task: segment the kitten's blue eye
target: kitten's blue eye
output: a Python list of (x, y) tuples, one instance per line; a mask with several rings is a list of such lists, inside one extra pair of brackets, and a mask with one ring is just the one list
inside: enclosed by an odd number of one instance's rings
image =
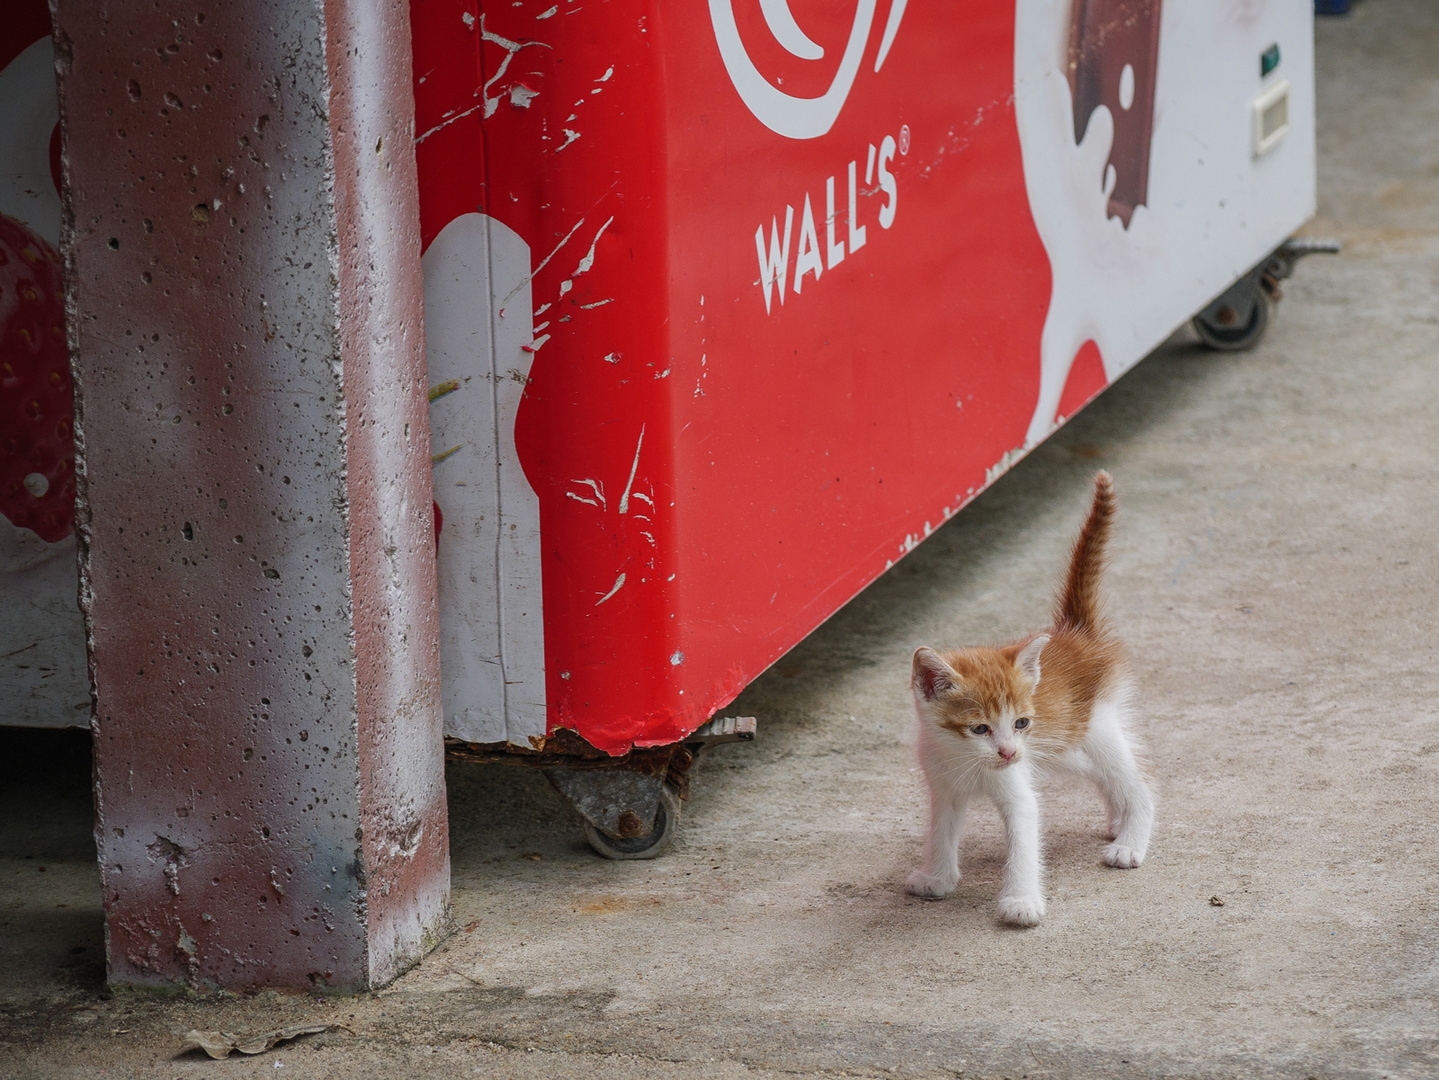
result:
[(1016, 720), (1014, 724), (1014, 730), (1021, 730), (1027, 728), (1030, 723), (1030, 719), (1026, 717), (1021, 717)]
[(989, 726), (984, 724), (981, 724), (971, 727), (971, 733), (978, 736), (982, 736), (988, 734), (990, 730)]

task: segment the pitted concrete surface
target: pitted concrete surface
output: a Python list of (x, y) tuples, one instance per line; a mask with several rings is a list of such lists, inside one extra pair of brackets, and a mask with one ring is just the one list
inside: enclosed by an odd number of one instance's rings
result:
[[(1183, 331), (749, 689), (731, 711), (761, 718), (757, 744), (717, 748), (700, 766), (677, 850), (655, 863), (606, 863), (589, 854), (574, 818), (538, 774), (500, 768), (454, 767), (450, 777), (456, 934), (383, 994), (361, 998), (101, 996), (101, 922), (82, 753), (4, 733), (12, 778), (0, 799), (0, 1072), (21, 1077), (281, 1075), (731, 1078), (832, 1074), (919, 1077), (1428, 1077), (1439, 1073), (1439, 898), (1435, 892), (1439, 711), (1432, 612), (1438, 607), (1439, 435), (1439, 11), (1424, 0), (1367, 0), (1349, 18), (1320, 21), (1320, 216), (1310, 232), (1342, 237), (1346, 254), (1302, 263), (1267, 340), (1252, 354), (1213, 355)], [(1002, 843), (993, 811), (975, 814), (954, 898), (924, 903), (902, 893), (903, 876), (918, 858), (924, 818), (905, 682), (913, 647), (998, 640), (1040, 624), (1098, 466), (1116, 475), (1122, 506), (1108, 584), (1113, 616), (1131, 647), (1143, 692), (1140, 727), (1162, 803), (1152, 856), (1137, 872), (1103, 867), (1100, 804), (1082, 787), (1050, 783), (1044, 797), (1049, 913), (1041, 928), (1015, 932), (994, 921)], [(190, 1027), (252, 1032), (313, 1019), (345, 1026), (250, 1059), (222, 1064), (175, 1054)], [(24, 763), (38, 744), (51, 759), (45, 770)]]
[(440, 740), (443, 728), (423, 336), (416, 332), (423, 308), (408, 9), (402, 0), (359, 4), (245, 0), (177, 20), (172, 6), (55, 6), (56, 82), (65, 127), (67, 323), (75, 364), (80, 589), (95, 685), (96, 836), (107, 904), (111, 968), (118, 983), (156, 986), (382, 986), (424, 952), (447, 920), (448, 842)]

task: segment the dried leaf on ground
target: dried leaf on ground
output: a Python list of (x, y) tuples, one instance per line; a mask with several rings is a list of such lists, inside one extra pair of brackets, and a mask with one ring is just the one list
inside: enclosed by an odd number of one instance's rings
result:
[(187, 1034), (182, 1053), (194, 1049), (201, 1049), (213, 1059), (224, 1059), (234, 1051), (249, 1055), (259, 1054), (281, 1043), (304, 1035), (321, 1033), (340, 1026), (326, 1023), (293, 1025), (255, 1035), (242, 1035), (224, 1032), (191, 1030)]

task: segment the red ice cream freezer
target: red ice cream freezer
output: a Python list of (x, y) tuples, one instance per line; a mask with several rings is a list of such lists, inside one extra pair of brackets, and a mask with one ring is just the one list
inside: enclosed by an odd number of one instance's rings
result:
[[(695, 746), (750, 733), (745, 723), (707, 724), (754, 678), (1189, 318), (1212, 345), (1243, 348), (1264, 332), (1274, 279), (1287, 273), (1296, 250), (1283, 245), (1315, 208), (1313, 27), (1310, 0), (1215, 5), (1207, 0), (718, 0), (679, 6), (632, 0), (414, 0), (411, 9), (435, 496), (443, 521), (438, 543), (447, 736), (456, 755), (538, 763), (585, 816), (592, 841), (608, 854), (652, 854), (666, 843)], [(69, 609), (46, 628), (58, 680), (0, 671), (8, 723), (82, 722), (85, 692), (82, 626)], [(0, 72), (0, 117), (54, 103), (34, 82), (49, 41), (37, 41)], [(0, 654), (31, 640), (36, 620), (7, 605)], [(51, 240), (49, 219), (3, 189), (0, 208)], [(40, 588), (34, 566), (12, 570), (5, 588)], [(20, 186), (43, 186), (36, 142)]]

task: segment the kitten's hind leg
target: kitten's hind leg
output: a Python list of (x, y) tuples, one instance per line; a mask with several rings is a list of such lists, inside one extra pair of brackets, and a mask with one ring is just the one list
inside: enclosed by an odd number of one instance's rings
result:
[(1090, 767), (1088, 771), (1099, 787), (1109, 809), (1113, 841), (1104, 850), (1104, 862), (1118, 868), (1137, 868), (1146, 856), (1154, 821), (1155, 805), (1153, 796), (1141, 773), (1124, 726), (1124, 704), (1113, 700), (1100, 700), (1093, 707), (1088, 731), (1082, 745)]
[[(1075, 746), (1068, 751), (1055, 763), (1060, 767), (1075, 775), (1099, 785), (1099, 773), (1091, 760), (1081, 747)], [(1119, 833), (1118, 813), (1104, 788), (1100, 785), (1100, 791), (1106, 803), (1107, 815), (1107, 823), (1104, 835), (1107, 841), (1113, 841)]]
[(942, 898), (952, 893), (959, 880), (958, 847), (968, 798), (958, 792), (937, 788), (931, 783), (929, 828), (922, 867), (909, 873), (906, 883), (907, 890), (914, 895), (931, 899)]
[(1038, 803), (1027, 768), (1015, 765), (996, 778), (993, 794), (1005, 826), (1008, 851), (998, 909), (1001, 920), (1016, 926), (1033, 926), (1038, 924), (1046, 910), (1041, 890), (1042, 858), (1039, 839), (1039, 814)]

